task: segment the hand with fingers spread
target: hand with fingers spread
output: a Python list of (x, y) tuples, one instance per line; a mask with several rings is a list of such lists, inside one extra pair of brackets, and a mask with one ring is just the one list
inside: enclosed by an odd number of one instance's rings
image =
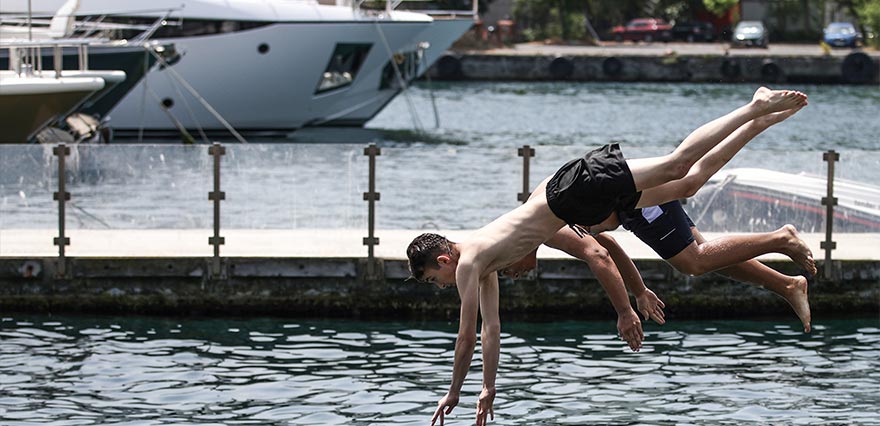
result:
[(636, 296), (638, 311), (642, 313), (646, 321), (650, 319), (661, 325), (665, 323), (665, 315), (662, 308), (664, 308), (665, 304), (654, 292), (646, 288), (640, 295)]
[(451, 413), (451, 412), (458, 403), (459, 401), (459, 395), (456, 393), (448, 392), (438, 403), (438, 407), (435, 412), (432, 418), (431, 425), (434, 426), (438, 418), (440, 422), (439, 425), (442, 426), (444, 425), (444, 416)]
[(619, 315), (618, 320), (618, 331), (622, 339), (626, 341), (632, 351), (637, 351), (641, 348), (644, 335), (640, 320), (635, 312), (631, 309)]
[(479, 397), (477, 408), (476, 426), (483, 426), (487, 425), (487, 414), (491, 420), (494, 420), (494, 416), (493, 403), (496, 392), (494, 387), (484, 387)]

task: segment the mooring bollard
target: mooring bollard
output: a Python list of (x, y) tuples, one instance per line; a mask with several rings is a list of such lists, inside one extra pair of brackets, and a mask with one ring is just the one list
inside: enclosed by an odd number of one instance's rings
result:
[(53, 199), (58, 201), (58, 224), (59, 236), (53, 239), (53, 244), (59, 246), (59, 254), (56, 269), (56, 278), (66, 278), (69, 274), (65, 251), (65, 247), (70, 245), (70, 239), (65, 236), (65, 203), (71, 199), (71, 194), (65, 190), (65, 185), (66, 181), (65, 174), (66, 157), (70, 154), (70, 148), (62, 143), (53, 148), (53, 154), (58, 157), (58, 191), (53, 193)]
[(518, 156), (523, 157), (523, 191), (519, 193), (517, 199), (524, 204), (528, 199), (530, 195), (530, 187), (529, 183), (530, 179), (530, 158), (535, 156), (535, 150), (528, 145), (518, 148)]
[(823, 160), (828, 162), (827, 183), (827, 195), (821, 199), (821, 204), (826, 206), (825, 241), (821, 242), (820, 247), (825, 250), (824, 271), (824, 278), (828, 280), (832, 279), (834, 275), (832, 262), (831, 251), (836, 248), (836, 242), (832, 240), (834, 212), (834, 206), (837, 205), (837, 198), (833, 196), (834, 170), (834, 163), (839, 160), (839, 154), (832, 150), (823, 154)]
[(220, 236), (220, 201), (225, 199), (225, 193), (220, 190), (220, 176), (221, 158), (226, 152), (225, 147), (216, 142), (208, 149), (208, 153), (213, 156), (213, 191), (208, 193), (208, 199), (213, 201), (213, 211), (214, 235), (209, 238), (209, 244), (213, 246), (214, 252), (209, 276), (213, 279), (225, 279), (226, 275), (222, 269), (220, 254), (220, 245), (225, 244), (225, 239)]
[(363, 193), (363, 199), (368, 202), (368, 236), (363, 239), (363, 244), (368, 246), (368, 256), (366, 268), (366, 279), (371, 281), (379, 279), (374, 250), (374, 246), (379, 245), (379, 238), (374, 236), (375, 226), (375, 202), (380, 200), (380, 193), (375, 191), (376, 165), (376, 156), (381, 155), (381, 149), (374, 144), (371, 144), (364, 149), (364, 155), (368, 156), (369, 163), (368, 192)]

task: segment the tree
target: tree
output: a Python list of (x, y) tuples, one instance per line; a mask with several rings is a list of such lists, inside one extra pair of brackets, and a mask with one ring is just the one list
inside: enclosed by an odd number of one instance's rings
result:
[[(880, 45), (880, 18), (880, 0), (837, 0), (839, 7), (848, 11), (850, 15), (856, 17), (861, 28), (862, 33), (866, 35), (866, 42), (873, 43), (875, 46)], [(869, 32), (865, 30), (868, 30), (876, 36), (872, 39), (867, 39)]]
[(720, 17), (724, 15), (730, 9), (738, 4), (740, 0), (703, 0), (703, 3), (706, 9), (715, 15)]

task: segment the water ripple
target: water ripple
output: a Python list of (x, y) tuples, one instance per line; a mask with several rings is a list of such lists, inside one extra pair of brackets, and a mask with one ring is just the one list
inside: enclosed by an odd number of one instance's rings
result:
[[(456, 326), (448, 323), (393, 323), (344, 321), (208, 320), (54, 317), (49, 322), (43, 318), (4, 318), (0, 323), (0, 420), (5, 424), (95, 425), (112, 423), (152, 425), (157, 424), (425, 424), (449, 385)], [(876, 408), (880, 399), (880, 328), (876, 319), (818, 322), (810, 335), (768, 322), (727, 322), (666, 324), (661, 331), (648, 331), (644, 350), (633, 354), (614, 335), (612, 322), (505, 323), (497, 384), (494, 424), (733, 424), (746, 422), (792, 424), (878, 424)], [(470, 422), (481, 381), (479, 349), (463, 389), (461, 404), (449, 417), (450, 423)]]

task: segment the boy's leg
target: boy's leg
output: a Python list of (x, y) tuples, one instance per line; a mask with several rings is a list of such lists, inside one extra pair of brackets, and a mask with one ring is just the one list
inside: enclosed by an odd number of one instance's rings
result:
[(671, 153), (665, 156), (642, 159), (631, 159), (627, 161), (635, 183), (636, 190), (641, 191), (684, 177), (695, 163), (714, 147), (747, 122), (764, 115), (790, 109), (806, 103), (806, 95), (793, 91), (773, 91), (761, 86), (756, 92), (752, 101), (728, 114), (705, 124), (693, 132)]
[(694, 243), (690, 245), (677, 255), (669, 259), (671, 263), (679, 259), (684, 262), (688, 259), (699, 259), (688, 269), (696, 275), (719, 270), (734, 264), (746, 261), (767, 253), (780, 253), (786, 255), (812, 275), (817, 272), (811, 251), (804, 241), (800, 239), (794, 226), (786, 225), (774, 232), (755, 234), (725, 236), (698, 244)]
[(658, 205), (673, 199), (687, 198), (692, 196), (719, 170), (730, 161), (737, 152), (755, 137), (771, 126), (781, 122), (798, 112), (804, 106), (798, 106), (787, 110), (762, 116), (745, 124), (737, 129), (692, 166), (689, 172), (684, 178), (672, 181), (644, 191), (639, 200), (637, 207)]
[[(791, 276), (785, 275), (773, 269), (754, 259), (750, 259), (716, 271), (721, 274), (740, 281), (763, 287), (775, 293), (783, 298), (788, 302), (802, 322), (805, 332), (809, 332), (811, 328), (811, 315), (808, 297), (808, 280), (802, 276)], [(681, 271), (686, 271), (702, 263), (703, 259), (686, 256), (676, 256), (668, 260), (675, 268)], [(691, 228), (697, 245), (705, 244), (706, 240), (695, 227)]]

